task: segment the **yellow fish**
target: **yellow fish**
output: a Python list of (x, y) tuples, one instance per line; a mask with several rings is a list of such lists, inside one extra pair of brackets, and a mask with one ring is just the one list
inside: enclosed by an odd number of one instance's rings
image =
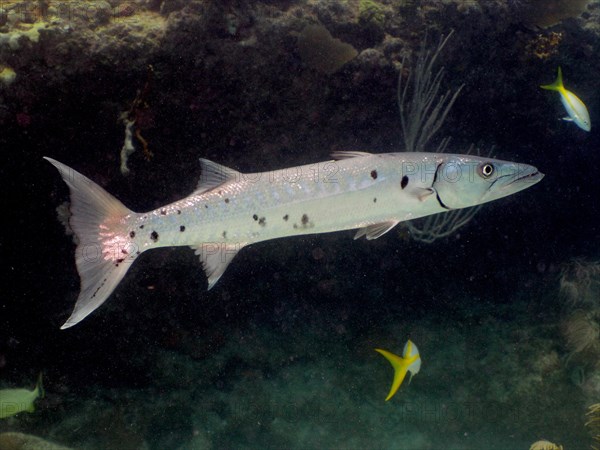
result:
[(584, 103), (573, 93), (565, 89), (563, 84), (561, 68), (559, 66), (557, 79), (553, 84), (540, 86), (542, 89), (551, 90), (559, 92), (563, 104), (569, 116), (562, 119), (564, 120), (573, 122), (582, 129), (589, 132), (591, 129), (591, 123), (588, 111)]
[(17, 414), (24, 411), (32, 413), (35, 410), (34, 403), (37, 398), (45, 396), (42, 384), (42, 374), (40, 373), (36, 386), (33, 390), (21, 389), (6, 389), (0, 390), (0, 419), (6, 418)]
[(398, 390), (408, 372), (410, 372), (409, 384), (413, 376), (419, 372), (421, 365), (421, 358), (417, 346), (410, 340), (408, 340), (404, 347), (401, 357), (385, 350), (376, 348), (375, 350), (386, 358), (390, 362), (394, 369), (394, 379), (389, 393), (385, 401), (390, 400)]

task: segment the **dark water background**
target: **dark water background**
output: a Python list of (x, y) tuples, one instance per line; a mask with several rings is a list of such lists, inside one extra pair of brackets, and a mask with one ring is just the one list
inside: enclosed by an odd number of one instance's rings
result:
[[(396, 73), (388, 69), (356, 82), (351, 65), (326, 80), (306, 71), (291, 51), (283, 78), (278, 71), (240, 65), (233, 80), (231, 68), (218, 65), (209, 70), (165, 52), (154, 55), (155, 80), (151, 96), (153, 125), (145, 134), (156, 157), (149, 163), (138, 152), (131, 158), (132, 174), (126, 178), (118, 172), (118, 153), (123, 141), (123, 127), (115, 119), (145, 79), (145, 67), (129, 73), (101, 66), (91, 74), (68, 76), (62, 84), (36, 88), (27, 110), (28, 126), (7, 119), (0, 134), (3, 226), (0, 241), (2, 288), (0, 307), (0, 376), (5, 383), (21, 385), (43, 370), (49, 392), (62, 393), (43, 417), (64, 414), (73, 398), (87, 389), (150, 388), (157, 382), (151, 369), (159, 350), (168, 349), (202, 360), (216, 355), (221, 345), (241, 330), (264, 327), (290, 340), (303, 340), (303, 333), (340, 328), (351, 340), (400, 316), (404, 325), (428, 320), (450, 329), (480, 326), (484, 317), (492, 316), (508, 329), (517, 322), (557, 324), (563, 309), (557, 294), (559, 266), (575, 257), (597, 258), (599, 247), (598, 177), (600, 165), (598, 129), (598, 64), (577, 49), (586, 46), (598, 55), (599, 42), (595, 34), (571, 31), (560, 54), (570, 56), (533, 63), (519, 60), (517, 47), (502, 44), (527, 31), (516, 25), (490, 35), (458, 25), (455, 39), (441, 58), (448, 71), (446, 86), (466, 85), (440, 134), (454, 136), (449, 150), (460, 154), (473, 142), (485, 149), (493, 145), (495, 157), (536, 165), (547, 176), (535, 187), (485, 206), (472, 222), (452, 237), (430, 244), (413, 243), (394, 231), (375, 241), (353, 241), (351, 232), (294, 238), (257, 244), (243, 250), (214, 289), (206, 293), (203, 271), (191, 249), (159, 249), (142, 256), (106, 304), (72, 330), (58, 330), (74, 306), (79, 284), (73, 257), (74, 247), (56, 218), (55, 208), (68, 198), (67, 188), (42, 155), (59, 159), (97, 182), (135, 211), (149, 210), (190, 194), (200, 174), (198, 157), (208, 158), (242, 171), (260, 171), (328, 159), (330, 151), (342, 149), (382, 152), (401, 151), (400, 129), (395, 98)], [(556, 93), (539, 90), (539, 85), (553, 82), (558, 64), (562, 65), (566, 86), (584, 99), (591, 113), (591, 134), (558, 119), (565, 114)], [(251, 87), (261, 85), (279, 100), (252, 104)], [(234, 360), (230, 368), (208, 382), (226, 386), (240, 369)], [(326, 342), (306, 350), (310, 357), (327, 354)], [(411, 330), (405, 328), (398, 333), (398, 352)], [(290, 88), (286, 81), (295, 71), (299, 87)], [(299, 91), (311, 99), (299, 108)]]

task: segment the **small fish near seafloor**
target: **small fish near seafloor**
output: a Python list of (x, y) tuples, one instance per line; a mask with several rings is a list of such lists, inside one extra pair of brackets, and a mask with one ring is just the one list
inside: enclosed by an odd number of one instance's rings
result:
[(242, 173), (201, 158), (201, 178), (196, 190), (188, 197), (146, 213), (133, 212), (91, 180), (56, 160), (45, 158), (58, 169), (71, 192), (70, 225), (78, 240), (75, 257), (81, 283), (79, 295), (73, 312), (61, 328), (69, 328), (84, 319), (108, 298), (136, 259), (143, 251), (166, 246), (191, 246), (200, 257), (211, 289), (237, 253), (246, 245), (275, 238), (358, 229), (355, 238), (377, 239), (402, 221), (477, 205), (516, 193), (540, 181), (544, 176), (533, 166), (468, 155), (424, 153), (400, 153), (374, 154), (359, 152), (337, 152), (333, 160), (261, 173)]
[(21, 389), (6, 389), (0, 390), (0, 419), (6, 418), (17, 414), (21, 412), (34, 412), (35, 408), (34, 404), (36, 399), (44, 396), (44, 390), (42, 384), (42, 374), (40, 373), (36, 386), (33, 390)]
[(557, 78), (553, 84), (539, 86), (543, 89), (557, 91), (560, 95), (561, 101), (567, 112), (568, 117), (563, 118), (563, 120), (573, 122), (580, 128), (589, 132), (591, 129), (591, 120), (587, 109), (585, 105), (575, 94), (570, 91), (566, 90), (563, 84), (562, 73), (561, 69), (559, 66)]
[(390, 363), (394, 369), (394, 375), (393, 382), (388, 395), (385, 400), (386, 401), (390, 400), (396, 393), (400, 387), (407, 373), (410, 373), (409, 383), (414, 375), (415, 375), (420, 371), (421, 365), (421, 358), (417, 346), (410, 340), (408, 340), (403, 349), (402, 355), (401, 357), (383, 349), (376, 348), (374, 350), (384, 356)]

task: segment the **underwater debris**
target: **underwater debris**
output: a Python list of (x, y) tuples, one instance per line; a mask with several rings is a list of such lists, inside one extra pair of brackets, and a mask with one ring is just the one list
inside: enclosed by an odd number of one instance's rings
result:
[(77, 246), (78, 242), (76, 236), (73, 230), (70, 225), (69, 221), (71, 216), (70, 209), (70, 202), (66, 201), (62, 203), (55, 209), (59, 223), (64, 226), (65, 231), (65, 235), (73, 237), (73, 241)]
[(150, 109), (146, 99), (151, 89), (151, 82), (152, 84), (154, 70), (152, 65), (148, 65), (147, 78), (143, 89), (138, 92), (136, 97), (133, 101), (129, 110), (121, 113), (119, 120), (125, 125), (125, 136), (124, 143), (121, 149), (120, 155), (121, 161), (120, 170), (123, 175), (129, 174), (130, 170), (127, 165), (129, 156), (135, 152), (135, 147), (133, 144), (133, 135), (141, 143), (145, 159), (149, 161), (153, 157), (153, 153), (149, 149), (148, 142), (141, 134), (140, 126), (136, 127), (136, 123), (139, 123), (144, 111)]
[(546, 440), (540, 440), (538, 441), (537, 441), (531, 445), (529, 450), (563, 450), (563, 446), (562, 445), (558, 445)]
[(121, 115), (121, 119), (125, 126), (125, 136), (124, 143), (121, 149), (120, 156), (121, 162), (120, 166), (120, 170), (123, 175), (129, 174), (130, 170), (127, 165), (129, 156), (135, 152), (135, 148), (132, 141), (133, 139), (133, 134), (132, 130), (134, 125), (135, 125), (135, 121), (127, 119), (125, 115)]
[(297, 45), (300, 56), (303, 62), (309, 67), (321, 72), (329, 75), (335, 73), (344, 65), (358, 55), (357, 50), (351, 45), (333, 37), (327, 29), (321, 25), (307, 25), (298, 36)]

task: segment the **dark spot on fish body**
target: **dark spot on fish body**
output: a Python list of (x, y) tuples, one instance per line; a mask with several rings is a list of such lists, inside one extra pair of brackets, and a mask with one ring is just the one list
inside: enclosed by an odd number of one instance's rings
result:
[(314, 224), (310, 222), (309, 216), (307, 214), (303, 214), (301, 217), (301, 225), (299, 226), (296, 224), (293, 225), (294, 229), (300, 228), (311, 228), (315, 225)]
[(182, 225), (181, 225), (179, 229), (181, 231), (179, 232), (184, 232), (186, 229), (186, 227)]
[(177, 212), (178, 216), (179, 215), (181, 214), (181, 210), (178, 209)]
[(166, 214), (166, 209), (161, 209), (160, 214), (162, 215), (166, 215), (167, 213)]
[(121, 253), (127, 255), (128, 255), (128, 254), (127, 250), (123, 248), (122, 250), (121, 248)]
[(401, 180), (401, 188), (403, 189), (407, 186), (408, 182), (409, 181), (408, 176), (404, 175)]
[(288, 221), (289, 217), (289, 216), (287, 213), (284, 217), (283, 215), (283, 220), (286, 221)]
[(258, 216), (255, 214), (251, 217), (253, 217), (253, 220), (257, 221), (258, 220)]
[(230, 202), (229, 198), (225, 198), (224, 201), (225, 203), (229, 203)]
[(204, 205), (206, 209), (208, 209), (208, 205), (206, 204)]
[(373, 198), (373, 203), (376, 203), (377, 202), (377, 198)]
[(142, 225), (139, 226), (140, 229), (143, 229), (144, 227), (143, 223)]
[(377, 171), (376, 170), (372, 170), (370, 174), (372, 179), (377, 179), (378, 175)]
[(157, 242), (159, 237), (158, 233), (155, 231), (154, 231), (150, 234), (150, 238), (153, 242)]
[(133, 238), (131, 239), (135, 238), (135, 232), (133, 231), (132, 230), (129, 234), (130, 238)]
[(264, 226), (262, 227), (266, 226), (266, 219), (265, 217), (261, 217), (258, 221), (259, 225)]
[(225, 240), (227, 237), (227, 232), (225, 231), (223, 231), (222, 236)]

